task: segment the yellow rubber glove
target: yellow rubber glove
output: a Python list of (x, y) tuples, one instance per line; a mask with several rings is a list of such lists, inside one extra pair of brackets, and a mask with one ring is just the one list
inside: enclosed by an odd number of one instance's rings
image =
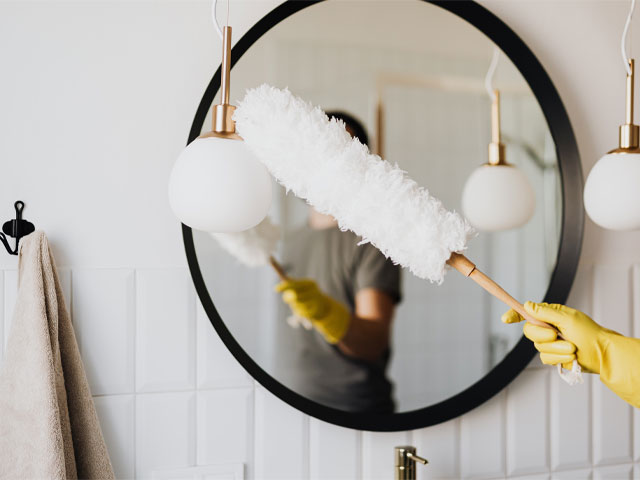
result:
[(309, 279), (290, 279), (275, 286), (276, 291), (282, 293), (283, 301), (288, 304), (295, 315), (310, 320), (313, 325), (324, 337), (330, 344), (336, 344), (343, 338), (347, 331), (351, 320), (351, 314), (348, 308), (321, 291), (315, 282)]
[[(558, 329), (565, 340), (558, 340), (556, 331), (526, 323), (523, 330), (526, 337), (533, 341), (543, 363), (553, 365), (560, 363), (566, 368), (571, 368), (571, 364), (575, 358), (585, 372), (599, 374), (603, 383), (623, 399), (634, 406), (640, 407), (640, 339), (629, 338), (599, 325), (584, 313), (563, 305), (527, 302), (523, 307), (534, 318), (554, 326)], [(511, 310), (503, 315), (502, 322), (513, 323), (524, 320), (517, 312)]]

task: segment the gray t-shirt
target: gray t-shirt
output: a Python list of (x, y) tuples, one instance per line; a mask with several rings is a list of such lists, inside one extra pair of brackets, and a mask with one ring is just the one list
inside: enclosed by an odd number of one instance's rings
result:
[[(295, 278), (309, 278), (314, 280), (321, 290), (342, 303), (354, 313), (355, 305), (355, 293), (366, 288), (374, 288), (389, 294), (397, 304), (400, 300), (400, 267), (395, 265), (370, 244), (358, 245), (360, 238), (351, 232), (343, 232), (336, 228), (317, 230), (306, 228), (286, 237), (284, 252), (284, 267), (288, 274)], [(390, 352), (386, 352), (377, 362), (373, 363), (345, 355), (337, 346), (329, 344), (317, 331), (298, 328), (293, 337), (295, 368), (287, 369), (291, 378), (286, 382), (297, 392), (320, 403), (342, 410), (364, 412), (393, 412), (392, 385), (385, 375)]]

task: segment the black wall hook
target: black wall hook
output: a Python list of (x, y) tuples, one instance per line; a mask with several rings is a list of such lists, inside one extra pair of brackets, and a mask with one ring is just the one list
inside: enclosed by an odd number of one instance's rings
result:
[[(18, 254), (19, 241), (23, 237), (35, 231), (34, 225), (29, 221), (22, 219), (22, 213), (25, 203), (19, 200), (14, 203), (16, 214), (16, 218), (12, 220), (5, 222), (1, 228), (4, 233), (0, 233), (0, 240), (4, 245), (9, 254), (16, 255)], [(15, 249), (11, 249), (6, 237), (5, 234), (16, 239), (15, 244)]]

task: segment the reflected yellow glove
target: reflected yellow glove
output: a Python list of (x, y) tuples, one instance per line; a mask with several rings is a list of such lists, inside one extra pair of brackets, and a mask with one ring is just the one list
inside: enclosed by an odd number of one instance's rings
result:
[[(554, 365), (560, 363), (566, 368), (571, 368), (571, 364), (575, 358), (585, 372), (600, 374), (601, 381), (623, 399), (636, 407), (640, 407), (640, 339), (629, 338), (600, 326), (584, 313), (563, 305), (527, 302), (523, 307), (533, 317), (556, 327), (565, 340), (558, 340), (556, 331), (526, 323), (523, 330), (526, 337), (533, 341), (543, 363)], [(502, 322), (513, 323), (524, 320), (517, 312), (511, 310), (503, 315)]]
[(310, 320), (313, 325), (325, 338), (330, 344), (336, 344), (343, 338), (347, 331), (351, 320), (351, 313), (344, 305), (322, 292), (314, 281), (309, 279), (290, 279), (275, 286), (276, 291), (282, 293), (283, 301), (288, 304), (295, 315)]

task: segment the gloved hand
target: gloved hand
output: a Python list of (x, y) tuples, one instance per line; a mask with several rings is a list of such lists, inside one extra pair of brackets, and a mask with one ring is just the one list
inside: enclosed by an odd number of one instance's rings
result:
[(322, 292), (314, 281), (309, 279), (290, 279), (280, 283), (275, 287), (276, 291), (282, 293), (283, 301), (289, 305), (291, 309), (297, 316), (310, 320), (315, 328), (322, 334), (329, 343), (336, 344), (343, 338), (347, 331), (351, 320), (351, 313), (344, 305)]
[[(600, 374), (601, 381), (613, 391), (625, 400), (636, 407), (640, 406), (640, 371), (637, 367), (640, 362), (640, 340), (626, 337), (599, 325), (584, 313), (562, 305), (527, 302), (524, 306), (526, 312), (536, 319), (555, 326), (565, 340), (558, 340), (556, 331), (526, 323), (523, 330), (526, 337), (533, 341), (535, 347), (540, 353), (542, 363), (554, 365), (560, 363), (566, 368), (571, 368), (571, 364), (575, 358), (585, 372)], [(524, 320), (517, 312), (511, 310), (503, 315), (502, 321), (506, 323), (514, 323)]]

